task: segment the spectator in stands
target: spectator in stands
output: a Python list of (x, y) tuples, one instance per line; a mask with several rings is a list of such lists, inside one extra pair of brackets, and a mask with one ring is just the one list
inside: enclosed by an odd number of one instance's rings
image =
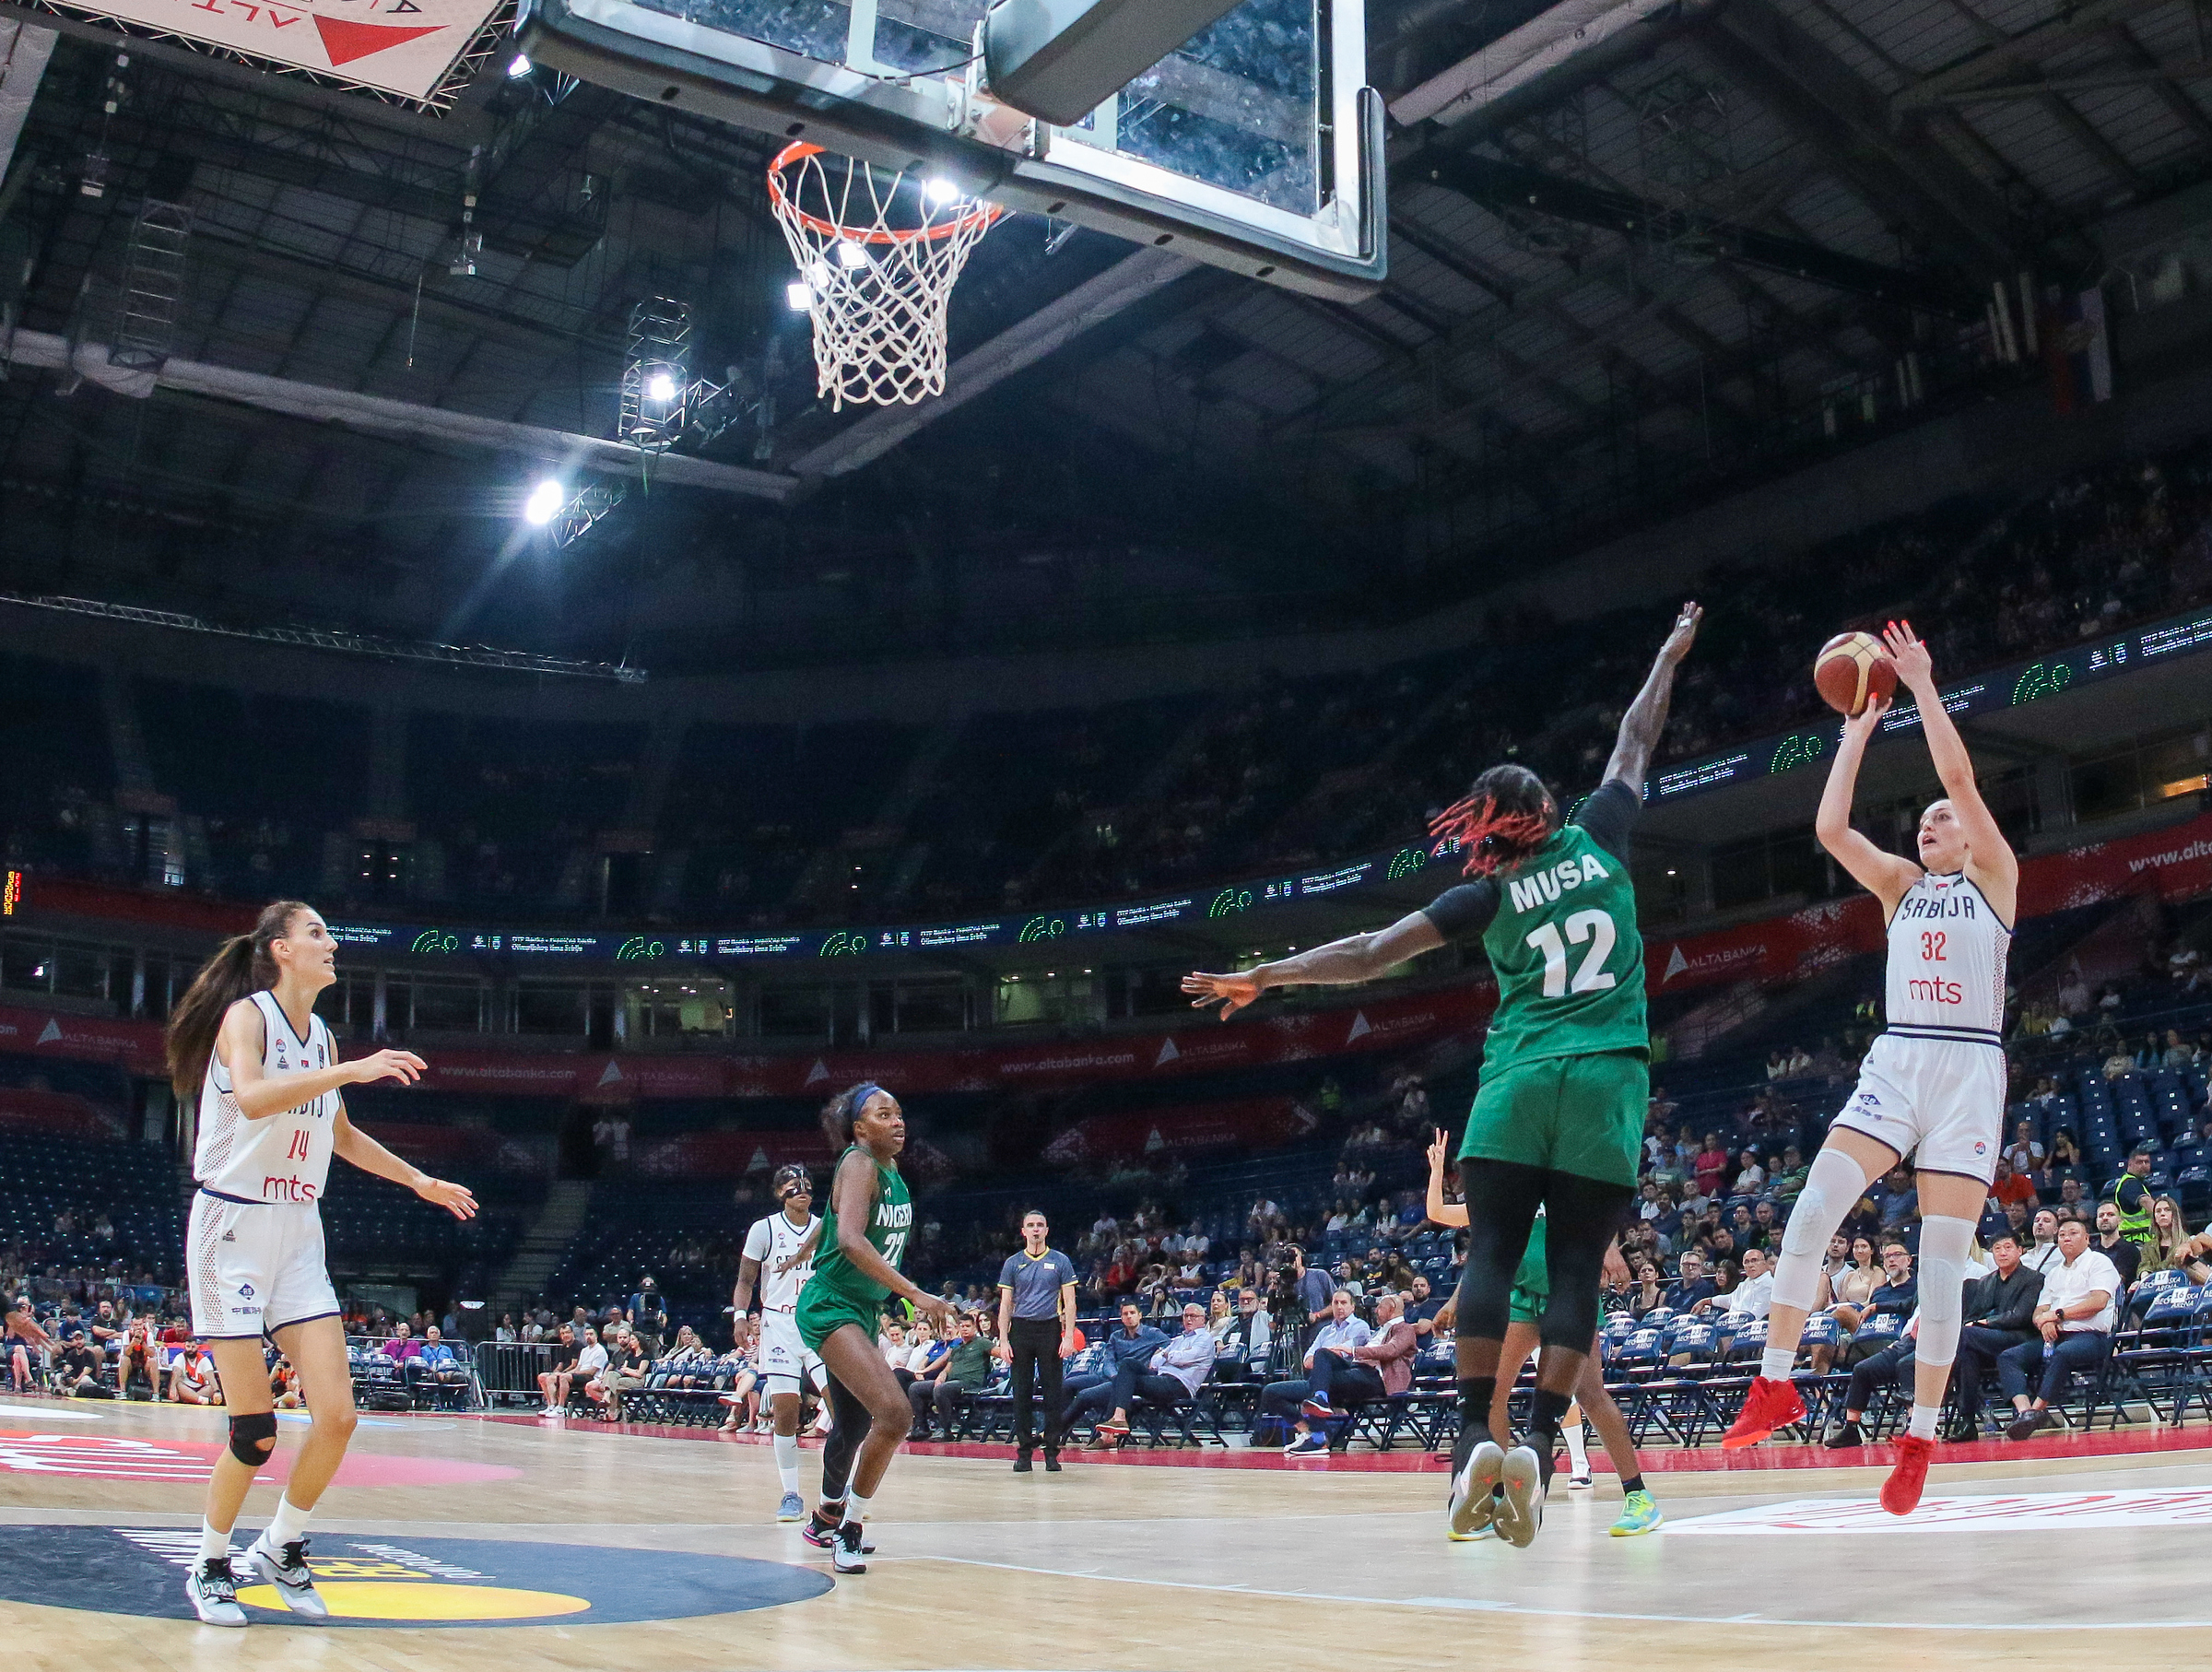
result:
[(551, 1415), (565, 1409), (581, 1350), (574, 1330), (571, 1325), (564, 1323), (559, 1325), (546, 1369), (540, 1372), (536, 1379), (541, 1394), (541, 1415)]
[(1665, 1305), (1677, 1312), (1688, 1311), (1718, 1292), (1717, 1287), (1706, 1272), (1704, 1256), (1697, 1248), (1684, 1251), (1678, 1265), (1678, 1277), (1666, 1289)]
[(33, 1313), (30, 1300), (27, 1294), (18, 1296), (0, 1328), (0, 1345), (6, 1352), (12, 1389), (17, 1395), (34, 1391), (41, 1383), (54, 1347), (53, 1337), (38, 1323)]
[[(2000, 1208), (2016, 1204), (2032, 1207), (2038, 1199), (2035, 1185), (2025, 1170), (2016, 1169), (2008, 1153), (1997, 1159), (1990, 1194)], [(2041, 1149), (2038, 1146), (2039, 1160)]]
[(2123, 1291), (2134, 1285), (2140, 1272), (2147, 1245), (2136, 1243), (2120, 1234), (2120, 1213), (2115, 1204), (2108, 1200), (2098, 1205), (2095, 1214), (2096, 1235), (2091, 1245), (2112, 1261), (2120, 1277)]
[(417, 1385), (428, 1385), (433, 1388), (466, 1387), (469, 1372), (452, 1347), (445, 1340), (440, 1325), (432, 1325), (428, 1327), (417, 1362), (418, 1369)]
[(1117, 1358), (1111, 1380), (1088, 1384), (1068, 1407), (1067, 1426), (1088, 1419), (1095, 1419), (1094, 1439), (1102, 1447), (1119, 1443), (1130, 1432), (1129, 1413), (1138, 1400), (1161, 1408), (1194, 1397), (1214, 1367), (1218, 1346), (1202, 1310), (1194, 1300), (1182, 1307), (1181, 1332), (1165, 1337), (1147, 1354), (1125, 1350)]
[(2044, 1146), (2034, 1135), (2034, 1122), (2022, 1118), (2016, 1124), (2015, 1136), (2000, 1159), (2014, 1173), (2027, 1174), (2039, 1169), (2044, 1158)]
[(2191, 1235), (2178, 1201), (2171, 1195), (2156, 1197), (2152, 1206), (2153, 1241), (2143, 1251), (2152, 1269), (2173, 1269), (2184, 1272), (2192, 1283), (2212, 1282), (2212, 1266), (2207, 1266), (2206, 1255), (2212, 1253), (2212, 1231)]
[(1765, 1251), (1755, 1245), (1743, 1251), (1741, 1275), (1736, 1284), (1724, 1294), (1700, 1300), (1691, 1309), (1694, 1314), (1714, 1318), (1727, 1317), (1737, 1320), (1765, 1319), (1771, 1310), (1773, 1278)]
[(54, 1372), (55, 1390), (70, 1397), (112, 1398), (115, 1393), (104, 1381), (105, 1356), (87, 1334), (80, 1334), (67, 1342), (56, 1358)]
[(586, 1396), (609, 1421), (621, 1421), (623, 1395), (644, 1385), (650, 1371), (633, 1330), (627, 1325), (618, 1325), (613, 1334), (611, 1345), (606, 1348), (606, 1361), (585, 1384)]
[(1151, 1355), (1170, 1339), (1163, 1332), (1145, 1322), (1142, 1309), (1134, 1299), (1124, 1299), (1119, 1309), (1120, 1328), (1108, 1333), (1100, 1348), (1100, 1369), (1070, 1373), (1064, 1382), (1064, 1407), (1058, 1429), (1064, 1434), (1068, 1431), (1077, 1397), (1094, 1388), (1111, 1385), (1123, 1365), (1133, 1360), (1141, 1366), (1148, 1364)]
[(1416, 1273), (1411, 1278), (1405, 1303), (1405, 1316), (1418, 1336), (1426, 1342), (1434, 1336), (1434, 1321), (1444, 1301), (1433, 1293), (1432, 1285), (1425, 1273)]
[(212, 1356), (203, 1343), (189, 1343), (179, 1354), (171, 1370), (170, 1397), (172, 1402), (196, 1406), (219, 1405), (222, 1401)]
[(948, 1440), (953, 1435), (955, 1420), (968, 1395), (987, 1386), (992, 1374), (991, 1344), (981, 1336), (976, 1314), (971, 1311), (959, 1313), (955, 1336), (932, 1376), (916, 1379), (907, 1389), (913, 1421), (909, 1439), (930, 1440), (932, 1413)]
[(1374, 1330), (1367, 1340), (1349, 1348), (1325, 1348), (1310, 1355), (1309, 1391), (1300, 1407), (1301, 1419), (1285, 1454), (1296, 1455), (1327, 1449), (1327, 1436), (1321, 1427), (1377, 1398), (1394, 1396), (1409, 1388), (1420, 1340), (1404, 1316), (1399, 1296), (1386, 1292), (1377, 1300)]
[(914, 1381), (924, 1376), (933, 1376), (948, 1348), (948, 1341), (940, 1341), (931, 1319), (919, 1316), (907, 1329), (907, 1351), (902, 1366), (894, 1366), (894, 1373), (904, 1387), (910, 1389)]
[(1997, 1363), (2000, 1384), (2018, 1414), (2006, 1433), (2015, 1441), (2026, 1440), (2043, 1428), (2057, 1425), (2048, 1409), (2077, 1372), (2092, 1374), (2111, 1350), (2120, 1282), (2112, 1262), (2090, 1247), (2088, 1230), (2078, 1220), (2068, 1220), (2059, 1231), (2060, 1264), (2044, 1273), (2041, 1292), (2031, 1321), (2039, 1335), (2000, 1354)]
[(2041, 1208), (2031, 1219), (2031, 1242), (2023, 1254), (2023, 1261), (2030, 1269), (2047, 1277), (2050, 1269), (2063, 1258), (2058, 1246), (2060, 1219), (2052, 1208)]
[(2131, 1149), (2120, 1177), (2114, 1182), (2109, 1197), (2118, 1210), (2118, 1230), (2123, 1236), (2142, 1244), (2152, 1241), (2151, 1195), (2147, 1182), (2154, 1165), (2151, 1148), (2146, 1144), (2137, 1144)]
[(1298, 1303), (1304, 1314), (1303, 1327), (1317, 1330), (1329, 1316), (1334, 1286), (1326, 1271), (1308, 1268), (1302, 1247), (1293, 1242), (1288, 1249), (1288, 1274), (1294, 1284)]
[[(579, 1351), (571, 1373), (574, 1384), (588, 1392), (591, 1384), (601, 1377), (610, 1360), (610, 1350), (596, 1331), (587, 1325), (579, 1332)], [(555, 1415), (566, 1410), (565, 1397), (562, 1405), (555, 1407)], [(563, 1383), (564, 1393), (570, 1384)]]
[(2035, 1314), (2043, 1285), (2042, 1275), (2024, 1265), (2018, 1235), (2008, 1230), (1993, 1237), (1989, 1248), (1995, 1267), (1992, 1273), (1969, 1283), (1964, 1297), (1961, 1331), (1951, 1386), (1953, 1420), (1947, 1440), (1979, 1439), (1979, 1414), (1984, 1377), (2002, 1354), (2036, 1336)]
[(2113, 1048), (2103, 1062), (2101, 1072), (2107, 1082), (2114, 1081), (2134, 1072), (2136, 1065), (2133, 1054), (2115, 1040)]
[(1696, 1154), (1693, 1163), (1698, 1192), (1700, 1196), (1711, 1197), (1721, 1194), (1729, 1166), (1729, 1154), (1722, 1145), (1717, 1132), (1709, 1131), (1705, 1136), (1703, 1146)]
[[(1372, 1332), (1354, 1310), (1354, 1297), (1346, 1289), (1335, 1291), (1326, 1321), (1316, 1329), (1302, 1358), (1307, 1376), (1271, 1383), (1262, 1390), (1260, 1414), (1291, 1422), (1312, 1389), (1312, 1376), (1318, 1353), (1329, 1352), (1342, 1359), (1370, 1340)], [(1300, 1421), (1285, 1451), (1288, 1455), (1295, 1447), (1300, 1451), (1325, 1449), (1325, 1437), (1319, 1447), (1304, 1443), (1312, 1436), (1307, 1425)]]
[(1208, 1323), (1216, 1341), (1217, 1356), (1214, 1372), (1217, 1381), (1243, 1382), (1265, 1379), (1268, 1356), (1272, 1344), (1272, 1326), (1269, 1315), (1260, 1305), (1257, 1290), (1247, 1289), (1238, 1291), (1236, 1302), (1227, 1316)]
[(119, 1394), (126, 1398), (131, 1396), (134, 1384), (142, 1379), (147, 1388), (147, 1398), (158, 1401), (160, 1395), (159, 1347), (153, 1339), (147, 1318), (140, 1316), (132, 1319), (124, 1333), (116, 1365), (116, 1382)]
[[(736, 1432), (761, 1429), (765, 1414), (760, 1409), (759, 1372), (751, 1357), (752, 1347), (758, 1340), (758, 1321), (749, 1323), (742, 1343), (734, 1336), (732, 1349), (712, 1360), (714, 1382), (727, 1384), (718, 1395), (718, 1401), (729, 1411), (717, 1431)], [(772, 1419), (766, 1424), (772, 1432)]]
[(1916, 1379), (1917, 1315), (1899, 1335), (1886, 1345), (1862, 1358), (1852, 1367), (1841, 1414), (1822, 1435), (1822, 1443), (1830, 1449), (1853, 1448), (1865, 1444), (1862, 1425), (1877, 1389), (1885, 1384), (1895, 1386), (1910, 1397)]
[(1626, 1298), (1631, 1317), (1641, 1320), (1647, 1313), (1665, 1303), (1665, 1290), (1660, 1279), (1659, 1267), (1655, 1262), (1646, 1259), (1638, 1262), (1633, 1268), (1633, 1279)]

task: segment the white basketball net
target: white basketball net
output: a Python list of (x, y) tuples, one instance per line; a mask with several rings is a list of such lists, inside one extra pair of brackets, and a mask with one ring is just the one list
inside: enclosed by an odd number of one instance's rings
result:
[(784, 147), (767, 171), (771, 204), (799, 271), (791, 300), (810, 313), (819, 394), (830, 396), (835, 410), (850, 403), (907, 404), (943, 393), (946, 382), (947, 314), (950, 293), (974, 245), (1004, 212), (1001, 206), (959, 194), (947, 181), (916, 181), (901, 194), (905, 172), (887, 172), (801, 141)]

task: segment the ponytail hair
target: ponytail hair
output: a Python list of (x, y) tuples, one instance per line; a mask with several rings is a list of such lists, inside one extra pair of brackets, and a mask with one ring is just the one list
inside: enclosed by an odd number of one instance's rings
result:
[(1557, 815), (1556, 803), (1536, 774), (1524, 766), (1509, 763), (1489, 768), (1475, 780), (1468, 795), (1430, 820), (1430, 836), (1456, 842), (1466, 854), (1464, 874), (1493, 877), (1500, 869), (1517, 864), (1549, 840)]
[(179, 1099), (197, 1098), (223, 1019), (232, 1004), (256, 991), (275, 986), (278, 973), (270, 944), (286, 936), (296, 914), (312, 909), (300, 901), (279, 901), (264, 907), (251, 933), (230, 937), (203, 967), (171, 1013), (165, 1031), (166, 1056), (172, 1088)]
[(823, 1106), (820, 1117), (823, 1130), (833, 1154), (840, 1156), (855, 1142), (856, 1123), (867, 1101), (884, 1089), (872, 1081), (863, 1081), (839, 1094)]

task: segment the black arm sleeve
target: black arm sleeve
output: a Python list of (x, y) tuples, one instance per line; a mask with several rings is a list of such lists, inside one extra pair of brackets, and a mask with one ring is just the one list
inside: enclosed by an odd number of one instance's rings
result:
[(1624, 863), (1628, 862), (1630, 837), (1641, 807), (1638, 789), (1622, 779), (1608, 779), (1591, 794), (1577, 811), (1572, 821), (1587, 831), (1600, 846)]
[(1499, 903), (1499, 891), (1495, 881), (1485, 878), (1449, 889), (1422, 911), (1446, 940), (1462, 938), (1481, 934), (1495, 917)]

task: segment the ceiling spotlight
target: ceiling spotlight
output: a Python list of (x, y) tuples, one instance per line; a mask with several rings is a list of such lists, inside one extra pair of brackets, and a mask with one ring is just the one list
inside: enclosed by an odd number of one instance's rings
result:
[(511, 78), (520, 78), (527, 76), (532, 72), (533, 66), (531, 60), (525, 55), (518, 53), (508, 65), (506, 74)]
[(868, 265), (867, 253), (859, 242), (850, 240), (842, 240), (836, 245), (836, 253), (840, 265), (848, 269), (858, 269)]
[(787, 305), (794, 312), (810, 312), (815, 305), (816, 294), (813, 287), (803, 281), (794, 281), (786, 286)]
[(926, 182), (924, 188), (925, 199), (931, 206), (941, 206), (956, 202), (962, 194), (957, 183), (946, 177), (935, 177)]
[(557, 479), (547, 478), (539, 482), (530, 493), (524, 509), (524, 516), (532, 525), (542, 526), (549, 523), (561, 508), (566, 497), (566, 489)]
[(647, 395), (655, 402), (665, 403), (673, 401), (677, 394), (677, 385), (674, 378), (665, 371), (653, 373), (647, 383)]

